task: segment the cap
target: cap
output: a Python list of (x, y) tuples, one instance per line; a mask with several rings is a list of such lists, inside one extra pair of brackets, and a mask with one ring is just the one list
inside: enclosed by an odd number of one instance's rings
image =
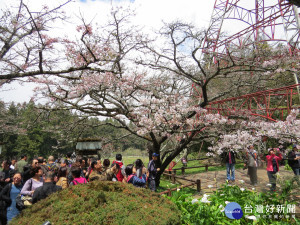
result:
[(160, 155), (156, 153), (153, 153), (152, 156), (157, 157)]

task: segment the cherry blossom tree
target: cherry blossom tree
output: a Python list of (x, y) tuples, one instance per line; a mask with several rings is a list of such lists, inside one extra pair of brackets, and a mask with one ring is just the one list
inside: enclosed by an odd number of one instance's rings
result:
[(60, 4), (53, 8), (50, 8), (46, 5), (41, 8), (40, 11), (32, 11), (29, 7), (23, 0), (20, 0), (18, 7), (3, 6), (1, 14), (0, 25), (0, 38), (1, 42), (0, 47), (0, 85), (7, 82), (24, 77), (33, 76), (43, 74), (60, 74), (64, 72), (71, 71), (75, 69), (69, 67), (65, 68), (61, 67), (61, 62), (66, 62), (58, 53), (60, 52), (59, 43), (63, 40), (53, 36), (54, 23), (61, 21), (65, 21), (67, 18), (62, 8), (73, 0), (58, 1)]
[[(17, 77), (29, 77), (28, 81), (38, 84), (37, 93), (37, 99), (45, 98), (49, 101), (45, 107), (51, 110), (62, 109), (75, 111), (83, 117), (112, 118), (119, 123), (107, 123), (112, 126), (124, 129), (130, 133), (149, 142), (149, 157), (153, 152), (164, 154), (157, 163), (161, 170), (158, 175), (157, 179), (177, 155), (197, 138), (201, 140), (209, 138), (216, 138), (236, 131), (243, 138), (249, 137), (242, 130), (247, 129), (250, 122), (241, 115), (239, 120), (216, 114), (208, 114), (204, 107), (211, 101), (224, 97), (238, 94), (240, 89), (246, 92), (255, 85), (264, 84), (271, 76), (262, 76), (270, 71), (279, 73), (288, 70), (276, 63), (270, 62), (267, 56), (261, 60), (256, 53), (247, 58), (232, 50), (215, 64), (211, 63), (215, 55), (205, 52), (202, 45), (206, 37), (206, 31), (199, 31), (192, 26), (178, 22), (166, 25), (160, 32), (160, 36), (156, 38), (143, 35), (138, 27), (131, 25), (130, 20), (133, 14), (117, 9), (111, 11), (111, 18), (106, 25), (100, 26), (82, 19), (82, 24), (77, 27), (77, 39), (68, 38), (60, 39), (44, 38), (42, 29), (34, 31), (37, 41), (33, 49), (27, 49), (26, 54), (19, 56), (22, 60), (16, 60), (1, 79), (13, 79)], [(163, 148), (169, 141), (173, 141), (172, 149)], [(30, 16), (33, 26), (36, 30), (35, 22)], [(26, 58), (31, 59), (30, 64), (26, 63)], [(27, 7), (23, 3), (19, 10)], [(260, 125), (250, 124), (254, 127)], [(35, 52), (34, 56), (30, 52)]]

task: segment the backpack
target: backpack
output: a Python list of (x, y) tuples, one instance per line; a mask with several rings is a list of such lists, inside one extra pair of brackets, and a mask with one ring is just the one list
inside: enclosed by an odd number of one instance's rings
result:
[[(295, 160), (288, 160), (288, 164), (291, 168), (294, 167)], [(288, 158), (292, 158), (290, 157), (293, 156), (293, 151), (290, 151), (288, 154)]]
[(82, 182), (75, 178), (72, 182), (74, 186), (75, 185), (82, 184), (86, 184), (87, 182), (88, 181), (84, 178), (80, 179), (82, 180)]
[(47, 164), (46, 167), (47, 165), (47, 170), (52, 172), (57, 173), (58, 172), (58, 168), (55, 163), (51, 163), (53, 164)]

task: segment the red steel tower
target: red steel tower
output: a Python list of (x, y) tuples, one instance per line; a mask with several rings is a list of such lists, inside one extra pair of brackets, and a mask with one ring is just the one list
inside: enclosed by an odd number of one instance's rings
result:
[[(290, 54), (299, 54), (300, 20), (298, 6), (291, 4), (286, 0), (256, 0), (252, 1), (246, 0), (215, 0), (214, 7), (206, 39), (203, 46), (204, 51), (221, 54), (226, 54), (226, 47), (245, 48), (255, 46), (256, 43), (267, 42), (271, 45), (274, 44), (283, 43), (287, 44)], [(222, 32), (226, 30), (233, 34), (222, 36)]]
[[(252, 1), (246, 0), (215, 0), (214, 7), (206, 39), (203, 45), (203, 52), (208, 53), (213, 53), (215, 62), (228, 53), (228, 49), (255, 49), (258, 44), (267, 42), (270, 46), (274, 47), (281, 43), (287, 46), (290, 57), (300, 57), (300, 19), (298, 6), (292, 4), (286, 0), (256, 0)], [(296, 84), (291, 86), (277, 89), (263, 91), (233, 98), (212, 102), (206, 107), (209, 111), (228, 115), (232, 112), (237, 111), (249, 111), (253, 115), (260, 116), (272, 120), (273, 115), (280, 113), (283, 116), (283, 110), (289, 113), (292, 108), (298, 108), (300, 106), (293, 107), (292, 100), (293, 96), (298, 95), (300, 99), (299, 88), (297, 75), (295, 73), (295, 80)], [(272, 106), (270, 104), (271, 99), (276, 99), (276, 104)], [(231, 35), (223, 35), (223, 31), (229, 31)]]

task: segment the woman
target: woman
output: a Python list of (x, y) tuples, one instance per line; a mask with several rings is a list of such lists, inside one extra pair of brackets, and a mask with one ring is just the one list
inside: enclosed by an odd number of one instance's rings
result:
[(147, 180), (146, 173), (146, 168), (144, 167), (143, 166), (141, 178), (137, 177), (136, 174), (136, 169), (133, 164), (130, 164), (126, 166), (125, 171), (127, 179), (127, 183), (132, 183), (134, 186), (139, 187), (145, 187), (146, 183), (146, 178)]
[(42, 175), (43, 177), (43, 172), (40, 166), (36, 166), (38, 167), (32, 168), (30, 172), (33, 177), (26, 181), (26, 182), (23, 187), (21, 191), (21, 195), (23, 195), (32, 196), (36, 188), (37, 188), (43, 185), (43, 180)]
[(81, 177), (82, 171), (80, 167), (72, 166), (71, 171), (72, 176), (73, 178), (72, 182), (69, 183), (69, 187), (70, 186), (81, 184), (86, 184), (87, 182), (86, 178), (85, 177)]
[[(281, 154), (279, 149), (274, 148), (272, 149), (273, 148), (269, 149), (269, 155), (266, 156), (267, 162), (267, 175), (268, 173), (269, 182), (271, 185), (270, 190), (272, 191), (276, 191), (276, 174), (279, 170), (279, 161), (283, 160), (282, 159), (282, 154)], [(274, 154), (276, 153), (277, 155)]]
[(137, 159), (135, 162), (136, 176), (139, 178), (141, 178), (143, 169), (144, 167), (144, 165), (141, 159)]
[(20, 192), (21, 192), (22, 186), (22, 178), (21, 173), (15, 173), (13, 177), (13, 179), (12, 183), (6, 185), (3, 190), (2, 190), (0, 195), (2, 200), (4, 200), (6, 203), (6, 212), (7, 222), (11, 221), (13, 218), (17, 216), (20, 212), (16, 207), (16, 199)]
[(61, 186), (63, 190), (64, 189), (68, 187), (68, 181), (67, 177), (68, 169), (67, 167), (61, 167), (58, 171), (58, 180), (56, 184), (57, 186)]

